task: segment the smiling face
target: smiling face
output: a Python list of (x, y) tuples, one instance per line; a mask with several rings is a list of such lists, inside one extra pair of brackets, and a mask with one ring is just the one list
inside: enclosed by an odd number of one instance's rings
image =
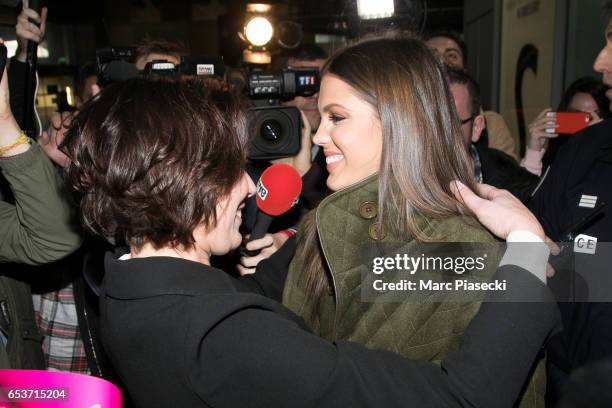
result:
[(211, 255), (223, 255), (236, 248), (242, 243), (242, 236), (239, 231), (240, 226), (242, 222), (242, 211), (245, 199), (255, 193), (255, 185), (249, 176), (244, 172), (242, 177), (232, 190), (229, 196), (219, 202), (216, 208), (216, 225), (211, 229), (203, 226), (197, 227), (193, 234), (195, 241), (196, 248)]
[(383, 138), (381, 125), (376, 113), (371, 105), (364, 101), (354, 88), (333, 74), (327, 74), (322, 79), (318, 103), (322, 121), (312, 142), (322, 147), (326, 158), (328, 174), (327, 185), (330, 190), (335, 191), (351, 185), (379, 171), (382, 156)]

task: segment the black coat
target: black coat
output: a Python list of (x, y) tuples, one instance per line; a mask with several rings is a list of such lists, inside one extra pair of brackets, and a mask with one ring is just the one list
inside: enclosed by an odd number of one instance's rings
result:
[[(139, 406), (212, 407), (301, 407), (512, 406), (543, 342), (555, 322), (556, 307), (551, 303), (485, 303), (466, 332), (461, 350), (446, 357), (439, 366), (429, 362), (408, 360), (392, 353), (368, 350), (358, 344), (342, 341), (331, 343), (312, 334), (298, 317), (267, 296), (279, 300), (282, 290), (283, 268), (268, 259), (270, 267), (246, 278), (234, 278), (221, 271), (196, 262), (167, 257), (154, 257), (119, 261), (116, 255), (108, 254), (106, 261), (106, 273), (101, 301), (103, 342), (114, 364), (133, 398)], [(529, 272), (513, 266), (499, 268), (497, 277), (524, 284), (519, 292), (530, 286), (543, 300), (549, 296), (546, 288)], [(500, 292), (502, 299), (512, 293)]]
[(523, 202), (527, 202), (530, 198), (533, 191), (538, 184), (539, 178), (523, 168), (510, 156), (499, 150), (476, 144), (476, 148), (480, 158), (483, 177), (483, 182), (498, 188), (505, 189), (509, 191)]
[[(587, 128), (570, 138), (559, 151), (530, 205), (531, 209), (541, 222), (547, 235), (554, 240), (564, 240), (568, 228), (594, 210), (589, 206), (603, 202), (608, 203), (592, 223), (573, 235), (584, 234), (597, 239), (596, 254), (574, 254), (570, 244), (571, 272), (576, 274), (571, 282), (574, 286), (573, 298), (576, 302), (560, 304), (565, 330), (562, 336), (556, 338), (548, 358), (559, 367), (568, 372), (579, 366), (612, 355), (612, 302), (612, 276), (611, 272), (612, 258), (611, 244), (612, 240), (612, 119)], [(585, 202), (584, 196), (591, 196), (591, 202)], [(596, 197), (595, 204), (592, 197)]]

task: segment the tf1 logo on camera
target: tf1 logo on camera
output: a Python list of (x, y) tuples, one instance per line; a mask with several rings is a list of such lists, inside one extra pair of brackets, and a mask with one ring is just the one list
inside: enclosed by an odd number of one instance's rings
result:
[(316, 77), (314, 76), (299, 76), (298, 80), (299, 86), (305, 86), (312, 85), (316, 85)]

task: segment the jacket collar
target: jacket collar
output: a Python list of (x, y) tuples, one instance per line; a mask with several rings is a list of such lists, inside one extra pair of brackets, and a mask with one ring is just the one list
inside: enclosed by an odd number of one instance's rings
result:
[(193, 296), (208, 293), (236, 291), (230, 281), (232, 279), (222, 271), (200, 263), (179, 258), (169, 257), (158, 257), (136, 258), (125, 260), (117, 259), (128, 251), (125, 247), (106, 254), (105, 261), (105, 275), (103, 285), (106, 294), (120, 299), (136, 299), (164, 295), (182, 295)]
[[(612, 163), (612, 119), (606, 119), (600, 123), (586, 129), (585, 134), (580, 137), (601, 137), (602, 139), (599, 143), (599, 151), (595, 152), (594, 161), (602, 161), (608, 163)], [(592, 135), (586, 132), (594, 133)]]

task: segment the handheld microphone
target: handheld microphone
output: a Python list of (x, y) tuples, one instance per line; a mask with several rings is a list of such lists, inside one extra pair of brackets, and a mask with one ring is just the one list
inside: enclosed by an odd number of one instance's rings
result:
[[(298, 203), (302, 187), (302, 181), (300, 175), (292, 166), (285, 164), (274, 164), (267, 168), (261, 176), (257, 184), (256, 191), (256, 201), (258, 209), (255, 223), (250, 236), (249, 241), (255, 240), (263, 237), (269, 228), (274, 218), (290, 210), (294, 205)], [(252, 256), (256, 255), (258, 251), (250, 251), (245, 248), (246, 242), (240, 247), (240, 253), (244, 256)]]
[[(34, 122), (35, 102), (36, 77), (37, 59), (37, 52), (38, 44), (32, 40), (28, 40), (27, 45), (25, 74), (24, 91), (25, 100), (23, 114), (23, 119), (21, 124), (24, 131), (29, 136), (34, 139), (38, 136), (36, 133), (36, 126)], [(40, 15), (41, 9), (41, 0), (30, 0), (28, 6)], [(38, 23), (28, 20), (33, 24), (40, 26)]]
[[(27, 44), (27, 61), (33, 63), (35, 66), (37, 62), (37, 51), (38, 45), (36, 42), (29, 40)], [(30, 0), (28, 4), (29, 8), (35, 11), (40, 15), (41, 11), (41, 0)], [(33, 24), (40, 26), (39, 24), (31, 20), (28, 20)]]

